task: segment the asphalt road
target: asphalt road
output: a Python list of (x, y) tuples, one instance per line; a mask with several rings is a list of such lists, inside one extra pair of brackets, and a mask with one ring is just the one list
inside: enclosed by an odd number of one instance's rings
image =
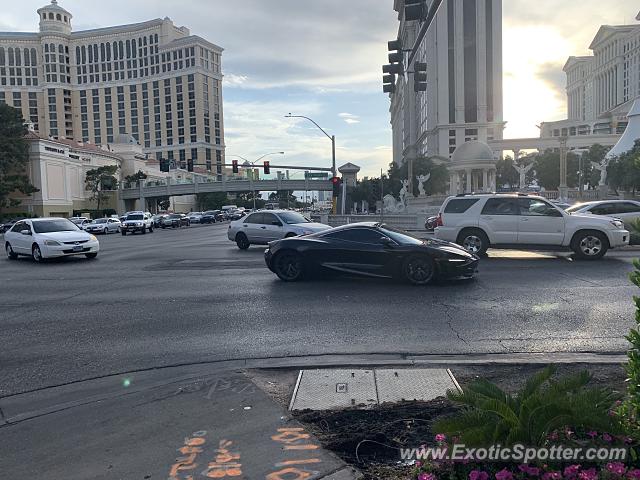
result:
[(633, 322), (632, 295), (639, 292), (626, 278), (637, 251), (612, 252), (600, 262), (573, 262), (567, 257), (518, 252), (495, 252), (481, 262), (479, 275), (475, 281), (451, 282), (420, 288), (383, 280), (341, 278), (289, 284), (281, 282), (263, 265), (263, 246), (240, 252), (226, 237), (226, 225), (212, 225), (143, 235), (100, 237), (102, 250), (96, 261), (74, 258), (38, 265), (27, 259), (0, 262), (0, 396), (110, 374), (154, 367), (198, 362), (261, 357), (375, 353), (444, 354), (524, 352), (622, 352), (626, 346), (624, 336)]

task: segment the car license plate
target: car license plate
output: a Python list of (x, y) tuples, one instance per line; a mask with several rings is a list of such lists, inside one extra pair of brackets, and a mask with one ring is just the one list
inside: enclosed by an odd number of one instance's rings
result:
[(79, 252), (83, 250), (83, 247), (81, 245), (77, 245), (73, 247), (73, 251), (75, 252)]

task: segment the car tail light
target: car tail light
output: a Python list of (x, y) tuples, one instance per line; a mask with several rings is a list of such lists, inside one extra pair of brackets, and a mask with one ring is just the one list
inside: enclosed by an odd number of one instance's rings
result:
[(436, 227), (440, 227), (444, 226), (443, 221), (442, 215), (443, 214), (439, 213), (436, 220)]

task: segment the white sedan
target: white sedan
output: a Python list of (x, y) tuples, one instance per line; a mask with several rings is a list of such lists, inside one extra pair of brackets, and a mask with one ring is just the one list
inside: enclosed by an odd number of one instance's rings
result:
[(632, 221), (640, 219), (640, 202), (631, 200), (606, 200), (604, 201), (597, 201), (587, 202), (575, 205), (567, 209), (567, 212), (574, 214), (588, 214), (606, 216), (617, 218), (623, 221), (628, 228)]
[(96, 258), (99, 251), (99, 242), (95, 236), (79, 229), (75, 224), (64, 218), (43, 218), (39, 219), (30, 219), (19, 221), (4, 236), (7, 259), (14, 260), (20, 255), (31, 256), (35, 262), (41, 262), (45, 259), (77, 255), (84, 255), (90, 259)]

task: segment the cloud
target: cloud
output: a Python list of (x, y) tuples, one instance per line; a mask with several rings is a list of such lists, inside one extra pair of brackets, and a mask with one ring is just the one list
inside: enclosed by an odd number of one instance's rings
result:
[(348, 113), (339, 113), (338, 116), (343, 119), (345, 123), (350, 124), (356, 124), (360, 123), (359, 117), (355, 115)]
[(240, 87), (246, 84), (249, 79), (247, 76), (241, 75), (236, 75), (232, 73), (225, 73), (224, 79), (223, 86), (229, 88)]

